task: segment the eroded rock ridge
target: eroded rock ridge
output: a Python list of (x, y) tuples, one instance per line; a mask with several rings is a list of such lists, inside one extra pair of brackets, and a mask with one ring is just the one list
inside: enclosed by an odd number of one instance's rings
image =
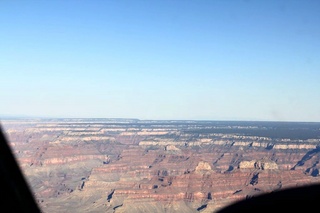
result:
[(40, 119), (36, 120), (5, 120), (1, 122), (15, 155), (34, 192), (37, 200), (43, 211), (50, 213), (71, 211), (78, 212), (214, 212), (233, 202), (263, 193), (267, 193), (284, 188), (320, 182), (319, 172), (320, 142), (320, 123), (233, 122), (203, 121), (145, 121), (130, 119)]

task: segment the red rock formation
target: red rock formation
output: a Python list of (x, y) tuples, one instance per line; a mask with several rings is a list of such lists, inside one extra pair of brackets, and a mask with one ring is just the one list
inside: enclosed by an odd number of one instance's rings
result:
[(318, 140), (305, 140), (301, 141), (273, 139), (266, 137), (250, 136), (240, 136), (236, 134), (196, 133), (204, 128), (201, 124), (189, 124), (197, 130), (193, 133), (188, 131), (188, 124), (173, 125), (165, 123), (157, 124), (144, 123), (136, 124), (111, 122), (97, 123), (78, 120), (74, 121), (27, 121), (23, 122), (9, 121), (4, 123), (11, 146), (44, 212), (56, 212), (67, 211), (86, 212), (90, 211), (103, 212), (139, 212), (143, 211), (154, 212), (213, 212), (233, 202), (263, 193), (267, 193), (288, 187), (319, 182), (319, 175), (318, 165), (319, 159)]

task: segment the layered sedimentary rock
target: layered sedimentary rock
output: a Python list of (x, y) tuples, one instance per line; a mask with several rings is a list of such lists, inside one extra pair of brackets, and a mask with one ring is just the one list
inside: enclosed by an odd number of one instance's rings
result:
[(16, 157), (43, 211), (49, 213), (70, 211), (75, 212), (214, 212), (233, 202), (260, 194), (295, 186), (315, 183), (319, 183), (320, 124), (262, 123), (234, 122), (168, 121), (144, 121), (124, 119), (120, 120), (68, 119), (58, 119), (54, 120), (9, 120), (1, 122)]

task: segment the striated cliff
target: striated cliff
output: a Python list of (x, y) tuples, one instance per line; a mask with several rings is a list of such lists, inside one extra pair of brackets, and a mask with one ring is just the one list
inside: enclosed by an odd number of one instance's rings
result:
[[(122, 121), (106, 120), (100, 121), (84, 119), (60, 119), (56, 120), (11, 120), (2, 122), (14, 153), (30, 184), (43, 211), (48, 213), (72, 211), (79, 212), (214, 212), (227, 205), (246, 198), (290, 187), (320, 182), (319, 172), (320, 144), (320, 126), (299, 124), (243, 123), (180, 121), (138, 121), (134, 120)], [(307, 131), (301, 138), (291, 136), (294, 130), (310, 128), (310, 135)]]

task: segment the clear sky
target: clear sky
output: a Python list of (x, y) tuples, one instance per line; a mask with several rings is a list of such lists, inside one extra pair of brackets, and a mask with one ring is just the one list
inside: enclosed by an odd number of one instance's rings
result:
[(320, 0), (302, 0), (179, 0), (88, 0), (18, 1), (2, 0), (0, 6), (0, 115), (23, 116), (119, 118), (160, 119), (242, 120), (307, 121), (320, 121)]

